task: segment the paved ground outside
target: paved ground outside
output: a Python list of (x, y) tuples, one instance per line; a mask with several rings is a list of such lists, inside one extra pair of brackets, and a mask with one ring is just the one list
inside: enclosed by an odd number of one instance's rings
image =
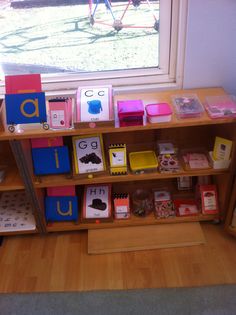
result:
[(151, 4), (151, 10), (146, 2), (136, 7), (130, 5), (122, 22), (122, 26), (129, 26), (128, 28), (124, 27), (119, 31), (114, 30), (112, 13), (117, 21), (121, 19), (127, 2), (115, 3), (111, 13), (102, 2), (98, 6), (95, 16), (95, 22), (100, 21), (110, 24), (106, 26), (99, 23), (90, 24), (88, 4), (51, 6), (44, 6), (20, 9), (16, 9), (10, 6), (10, 0), (2, 0), (0, 4), (0, 58), (5, 74), (12, 74), (17, 71), (22, 73), (37, 72), (90, 71), (96, 71), (116, 69), (150, 67), (157, 66), (158, 56), (158, 42), (159, 34), (154, 28), (155, 21), (159, 19), (158, 0)]

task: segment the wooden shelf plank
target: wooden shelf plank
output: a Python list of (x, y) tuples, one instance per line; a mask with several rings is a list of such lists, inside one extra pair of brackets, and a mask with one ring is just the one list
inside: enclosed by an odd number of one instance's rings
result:
[(16, 165), (9, 165), (6, 169), (5, 179), (4, 179), (2, 183), (0, 183), (0, 191), (18, 190), (22, 190), (25, 189), (23, 182), (21, 178), (18, 170)]
[(6, 232), (0, 231), (0, 235), (3, 236), (17, 235), (30, 234), (34, 234), (39, 233), (37, 229), (33, 230), (24, 230), (14, 231), (10, 231)]
[(205, 240), (200, 224), (197, 222), (193, 223), (178, 223), (173, 226), (167, 225), (162, 225), (157, 228), (153, 225), (147, 226), (129, 227), (94, 230), (92, 229), (88, 231), (88, 254), (96, 254), (118, 252), (122, 252), (163, 248), (180, 247), (204, 244)]
[(176, 178), (182, 176), (195, 176), (216, 175), (225, 174), (229, 172), (229, 170), (223, 170), (207, 169), (205, 170), (183, 171), (175, 173), (166, 174), (157, 172), (142, 174), (132, 174), (116, 176), (111, 176), (108, 171), (105, 173), (99, 175), (95, 173), (92, 178), (88, 178), (84, 176), (70, 177), (64, 174), (62, 175), (51, 175), (38, 177), (34, 184), (35, 188), (51, 187), (55, 186), (76, 185), (81, 185), (96, 184), (109, 183), (124, 182), (133, 181), (156, 180), (161, 179)]
[(172, 217), (164, 219), (156, 219), (152, 213), (148, 217), (140, 218), (132, 215), (130, 219), (124, 220), (115, 220), (112, 222), (91, 223), (59, 222), (55, 222), (48, 224), (46, 228), (47, 232), (70, 231), (76, 230), (97, 229), (122, 227), (133, 226), (152, 225), (171, 224), (189, 222), (208, 221), (212, 221), (219, 218), (217, 215), (201, 215), (185, 217)]

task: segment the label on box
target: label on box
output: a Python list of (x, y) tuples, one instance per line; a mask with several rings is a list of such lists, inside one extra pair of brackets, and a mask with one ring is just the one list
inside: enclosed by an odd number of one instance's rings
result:
[(204, 192), (203, 195), (203, 204), (204, 202), (205, 211), (213, 210), (217, 209), (216, 195), (215, 195), (214, 191), (207, 191), (209, 192)]
[(115, 218), (118, 219), (126, 219), (130, 218), (130, 212), (125, 212), (127, 213), (115, 213)]
[(127, 213), (128, 211), (128, 207), (124, 205), (119, 205), (121, 206), (116, 206), (115, 211), (117, 213)]

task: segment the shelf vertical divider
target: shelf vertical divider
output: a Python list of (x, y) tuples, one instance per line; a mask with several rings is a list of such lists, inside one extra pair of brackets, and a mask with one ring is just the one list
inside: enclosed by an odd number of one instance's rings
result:
[(46, 228), (45, 228), (43, 216), (40, 209), (40, 204), (39, 204), (35, 189), (33, 184), (32, 177), (29, 171), (25, 157), (24, 151), (22, 147), (21, 142), (18, 140), (10, 140), (10, 145), (16, 161), (18, 168), (19, 172), (21, 176), (25, 186), (25, 190), (28, 196), (30, 201), (33, 208), (33, 213), (36, 221), (36, 225), (40, 233), (46, 233)]

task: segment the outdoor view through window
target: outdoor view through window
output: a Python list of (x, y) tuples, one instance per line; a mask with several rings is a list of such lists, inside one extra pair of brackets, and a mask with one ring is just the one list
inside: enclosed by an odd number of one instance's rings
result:
[(0, 58), (3, 75), (26, 73), (90, 72), (116, 70), (149, 68), (153, 67), (158, 68), (159, 62), (159, 0), (150, 1), (146, 0), (125, 0), (120, 2), (115, 0), (15, 0), (1, 0), (0, 5)]

